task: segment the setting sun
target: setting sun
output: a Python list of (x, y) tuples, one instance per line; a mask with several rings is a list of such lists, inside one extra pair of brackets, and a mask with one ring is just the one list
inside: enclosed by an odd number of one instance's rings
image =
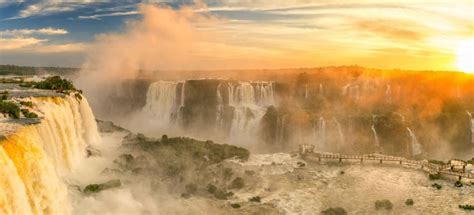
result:
[(471, 40), (462, 41), (458, 47), (456, 54), (457, 57), (456, 66), (460, 71), (468, 73), (474, 73), (473, 59), (474, 55), (473, 56), (474, 43), (474, 39), (469, 39)]

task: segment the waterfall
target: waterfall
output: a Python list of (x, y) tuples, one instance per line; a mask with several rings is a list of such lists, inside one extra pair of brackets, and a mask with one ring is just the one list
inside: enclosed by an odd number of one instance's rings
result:
[(345, 140), (344, 135), (342, 130), (341, 125), (334, 116), (333, 120), (337, 127), (339, 138), (340, 144), (339, 142), (338, 148), (340, 149), (344, 146), (345, 142)]
[(9, 132), (0, 143), (0, 214), (71, 214), (66, 186), (61, 179), (61, 175), (74, 169), (86, 155), (86, 149), (89, 144), (97, 144), (101, 142), (94, 117), (85, 97), (80, 102), (73, 96), (67, 96), (63, 98), (55, 97), (31, 98), (35, 106), (34, 110), (41, 118), (40, 123), (32, 125), (13, 124), (7, 120), (0, 122), (1, 127), (14, 127), (13, 131)]
[(269, 105), (274, 105), (274, 95), (273, 84), (270, 82), (258, 82), (254, 83), (248, 82), (240, 82), (236, 85), (228, 83), (228, 90), (229, 106), (234, 107), (234, 111), (230, 129), (230, 139), (236, 141), (240, 141), (253, 142), (256, 138), (261, 119), (264, 115)]
[(372, 131), (374, 136), (374, 142), (376, 147), (380, 147), (380, 145), (377, 133), (375, 127), (375, 125), (372, 125), (371, 128)]
[(342, 87), (342, 95), (345, 96), (346, 96), (351, 99), (358, 100), (360, 97), (361, 96), (360, 87), (359, 85), (354, 85), (350, 83)]
[[(180, 109), (180, 105), (184, 105), (184, 95), (181, 99), (181, 104), (177, 104), (177, 92), (178, 82), (157, 81), (151, 84), (147, 93), (147, 97), (146, 104), (144, 110), (153, 117), (153, 119), (165, 125), (170, 125), (173, 121), (173, 116), (177, 115)], [(183, 84), (181, 93), (184, 94), (184, 84)]]
[(185, 105), (185, 92), (186, 82), (184, 81), (185, 82), (181, 82), (180, 95), (180, 102), (179, 107), (177, 111), (177, 122), (178, 124), (182, 123), (183, 119), (183, 113)]
[(217, 98), (216, 117), (216, 125), (218, 129), (222, 128), (224, 121), (224, 102), (221, 91), (222, 85), (222, 83), (219, 83), (216, 94), (217, 94)]
[(286, 116), (287, 115), (282, 115), (284, 116), (278, 116), (277, 120), (276, 133), (275, 132), (276, 138), (276, 143), (283, 143), (284, 139), (285, 124)]
[(324, 96), (323, 87), (323, 85), (321, 84), (319, 84), (319, 92), (320, 96)]
[(392, 98), (391, 98), (392, 96), (391, 85), (387, 85), (385, 92), (385, 95), (387, 102), (391, 102)]
[(422, 147), (420, 143), (418, 141), (414, 132), (408, 127), (407, 126), (407, 130), (409, 135), (411, 139), (410, 147), (411, 151), (412, 154), (410, 155), (414, 156), (418, 155), (422, 153)]
[(374, 139), (374, 143), (377, 148), (380, 148), (381, 147), (378, 136), (377, 132), (375, 128), (375, 125), (376, 117), (374, 114), (372, 117), (373, 121), (373, 123), (371, 127), (372, 133), (373, 131)]
[(84, 97), (82, 101), (78, 101), (72, 96), (68, 96), (64, 98), (55, 97), (37, 98), (32, 99), (33, 103), (37, 106), (40, 115), (44, 118), (41, 123), (35, 126), (41, 139), (37, 141), (43, 145), (39, 146), (44, 149), (51, 159), (55, 167), (59, 167), (60, 170), (73, 170), (85, 155), (87, 145), (94, 145), (100, 143), (100, 137), (97, 131), (97, 126), (94, 116), (86, 99)]
[(319, 120), (319, 144), (318, 144), (322, 150), (323, 149), (326, 147), (326, 123), (324, 118), (322, 117), (320, 117)]

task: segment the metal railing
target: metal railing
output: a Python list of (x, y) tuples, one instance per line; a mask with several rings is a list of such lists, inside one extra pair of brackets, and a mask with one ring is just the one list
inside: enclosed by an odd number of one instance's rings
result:
[(456, 176), (461, 180), (463, 178), (470, 179), (474, 179), (474, 174), (470, 173), (465, 170), (466, 165), (456, 165), (446, 164), (444, 165), (431, 163), (425, 160), (424, 161), (407, 159), (402, 157), (398, 157), (378, 154), (358, 155), (329, 154), (323, 153), (314, 152), (314, 147), (304, 145), (300, 147), (300, 154), (317, 158), (319, 162), (323, 159), (339, 160), (340, 163), (344, 160), (356, 160), (362, 163), (365, 161), (379, 161), (379, 163), (388, 162), (396, 162), (401, 165), (405, 164), (416, 165), (421, 167), (421, 169), (427, 171), (431, 173), (438, 173), (447, 175)]

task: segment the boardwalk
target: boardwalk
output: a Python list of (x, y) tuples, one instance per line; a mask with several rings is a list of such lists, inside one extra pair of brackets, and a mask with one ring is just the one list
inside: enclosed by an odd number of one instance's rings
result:
[(379, 154), (357, 155), (349, 155), (335, 154), (316, 152), (314, 150), (314, 146), (310, 145), (300, 145), (300, 154), (304, 157), (309, 157), (315, 159), (319, 161), (326, 160), (335, 160), (341, 162), (345, 160), (352, 161), (356, 161), (362, 163), (365, 161), (373, 161), (381, 163), (397, 163), (401, 165), (408, 165), (417, 166), (421, 168), (421, 169), (430, 173), (437, 173), (445, 175), (454, 176), (458, 177), (459, 180), (466, 179), (470, 180), (474, 180), (474, 174), (466, 171), (466, 164), (462, 165), (454, 165), (450, 164), (442, 165), (438, 164), (430, 163), (426, 160), (410, 160), (405, 158)]

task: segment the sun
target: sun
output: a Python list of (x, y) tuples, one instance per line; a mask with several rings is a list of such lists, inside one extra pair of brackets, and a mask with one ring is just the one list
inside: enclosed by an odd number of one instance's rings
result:
[(456, 52), (456, 68), (463, 72), (468, 73), (474, 74), (474, 63), (473, 65), (474, 57), (474, 38), (467, 40), (460, 43)]

